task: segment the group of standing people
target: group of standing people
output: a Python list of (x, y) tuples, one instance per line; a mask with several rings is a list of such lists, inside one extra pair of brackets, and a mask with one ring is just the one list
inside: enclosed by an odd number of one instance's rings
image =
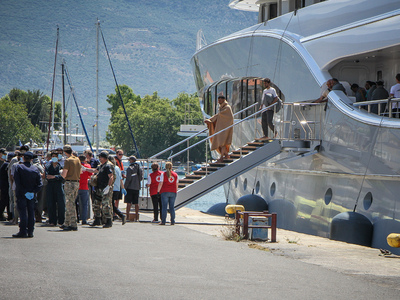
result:
[[(395, 76), (396, 84), (391, 87), (389, 92), (384, 86), (384, 82), (381, 80), (375, 81), (366, 81), (363, 88), (356, 83), (353, 83), (350, 88), (355, 98), (355, 102), (361, 102), (379, 100), (389, 99), (396, 98), (400, 98), (400, 73)], [(342, 84), (335, 78), (327, 80), (326, 84), (327, 88), (322, 94), (320, 98), (313, 102), (318, 103), (326, 102), (328, 98), (328, 93), (333, 90), (340, 90), (347, 94), (346, 90)], [(372, 104), (370, 111), (375, 114), (379, 114), (385, 112), (387, 112), (388, 108), (386, 103), (382, 103), (380, 109), (378, 104)], [(394, 117), (400, 117), (400, 104), (397, 102), (392, 102), (392, 112)]]
[[(127, 198), (125, 202), (132, 201), (137, 207), (142, 171), (135, 162), (137, 158), (133, 156), (129, 158), (131, 163), (127, 173), (130, 177), (133, 171), (138, 178), (129, 177), (128, 184), (128, 191), (124, 188), (123, 173), (123, 166), (120, 158), (115, 158), (104, 151), (99, 154), (99, 160), (95, 159), (91, 151), (87, 151), (82, 155), (78, 156), (69, 145), (50, 151), (45, 157), (41, 157), (29, 151), (29, 147), (24, 145), (14, 152), (8, 152), (4, 149), (0, 149), (0, 220), (5, 221), (6, 219), (14, 224), (19, 224), (19, 232), (12, 237), (18, 238), (33, 237), (35, 222), (42, 222), (44, 210), (48, 215), (47, 226), (58, 226), (65, 231), (77, 231), (79, 219), (83, 225), (88, 225), (90, 201), (92, 199), (94, 222), (89, 225), (96, 226), (101, 225), (105, 228), (111, 227), (114, 213), (122, 219), (122, 224), (126, 223), (126, 217), (115, 205), (115, 201), (122, 200), (122, 195), (133, 194), (133, 198)], [(7, 218), (4, 217), (3, 211), (7, 211)], [(138, 208), (136, 218), (138, 221)]]
[[(79, 220), (85, 225), (95, 226), (112, 227), (113, 220), (118, 216), (124, 225), (129, 218), (132, 205), (136, 208), (132, 221), (139, 221), (139, 195), (141, 182), (143, 178), (143, 170), (137, 162), (135, 156), (129, 156), (129, 165), (125, 171), (122, 162), (123, 152), (120, 148), (114, 158), (106, 151), (102, 151), (96, 160), (91, 151), (87, 151), (82, 155), (76, 155), (70, 146), (66, 146), (50, 151), (44, 159), (29, 151), (29, 146), (21, 146), (19, 150), (7, 153), (6, 149), (0, 149), (0, 221), (6, 221), (2, 212), (7, 211), (7, 219), (14, 224), (19, 224), (19, 232), (12, 237), (18, 238), (33, 237), (35, 222), (43, 222), (42, 211), (48, 212), (47, 226), (58, 226), (64, 231), (77, 231)], [(178, 186), (178, 175), (172, 169), (172, 163), (167, 163), (165, 172), (160, 172), (158, 164), (152, 164), (153, 173), (149, 174), (147, 185), (150, 189), (154, 207), (154, 222), (158, 222), (158, 206), (161, 213), (161, 226), (166, 224), (167, 211), (168, 205), (171, 217), (171, 225), (175, 225), (175, 212), (174, 207)], [(92, 224), (87, 223), (89, 216), (90, 198), (92, 202), (94, 220)], [(126, 208), (126, 216), (118, 208), (119, 202), (124, 197)]]
[(166, 171), (164, 172), (160, 171), (158, 163), (153, 163), (151, 167), (153, 172), (148, 176), (147, 187), (149, 187), (150, 195), (152, 200), (153, 206), (154, 217), (152, 222), (158, 223), (159, 208), (161, 213), (160, 216), (161, 220), (160, 225), (166, 225), (167, 210), (167, 206), (169, 208), (170, 216), (170, 224), (175, 226), (175, 201), (177, 193), (178, 187), (179, 182), (177, 173), (172, 170), (172, 162), (167, 162), (165, 166)]

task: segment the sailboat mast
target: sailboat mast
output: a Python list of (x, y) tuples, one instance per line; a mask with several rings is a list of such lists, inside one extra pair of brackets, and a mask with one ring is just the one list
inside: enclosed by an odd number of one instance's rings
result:
[[(53, 77), (52, 90), (50, 106), (50, 111), (48, 131), (47, 142), (47, 147), (46, 151), (48, 152), (49, 148), (50, 137), (50, 133), (54, 128), (54, 122), (53, 105), (54, 99), (53, 101), (54, 95), (55, 82), (56, 66), (58, 50), (59, 31), (59, 27), (57, 25), (57, 37), (56, 42), (55, 57), (54, 68)], [(53, 128), (52, 126), (53, 124)]]
[(63, 136), (63, 143), (64, 145), (67, 144), (66, 133), (66, 128), (65, 117), (66, 113), (65, 100), (65, 89), (64, 72), (65, 72), (64, 67), (64, 60), (61, 65), (62, 67), (62, 109), (61, 128), (64, 135)]
[(99, 110), (98, 103), (99, 85), (99, 81), (98, 83), (99, 77), (99, 34), (100, 22), (97, 18), (96, 27), (96, 120), (95, 124), (96, 128), (96, 155), (100, 154), (99, 153)]

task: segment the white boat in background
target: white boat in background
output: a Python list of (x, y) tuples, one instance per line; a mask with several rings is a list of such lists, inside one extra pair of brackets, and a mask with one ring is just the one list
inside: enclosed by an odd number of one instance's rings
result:
[[(358, 220), (342, 220), (351, 229), (360, 219), (366, 219), (374, 229), (361, 230), (360, 235), (370, 235), (370, 243), (372, 247), (389, 249), (394, 253), (400, 254), (399, 249), (387, 246), (386, 237), (393, 232), (400, 232), (400, 151), (400, 119), (390, 118), (391, 111), (381, 111), (380, 115), (370, 113), (355, 103), (351, 90), (347, 87), (347, 95), (341, 91), (330, 91), (327, 105), (315, 105), (309, 104), (320, 96), (328, 79), (337, 78), (346, 87), (356, 82), (362, 87), (367, 80), (384, 81), (386, 89), (395, 84), (395, 75), (400, 72), (400, 0), (347, 0), (329, 1), (307, 0), (235, 0), (230, 3), (231, 8), (259, 12), (259, 23), (207, 45), (198, 44), (198, 48), (191, 61), (196, 85), (204, 115), (207, 119), (217, 111), (217, 95), (223, 92), (235, 113), (260, 101), (263, 88), (261, 78), (269, 77), (285, 105), (276, 115), (274, 121), (279, 132), (278, 139), (283, 151), (279, 154), (224, 185), (229, 202), (235, 203), (241, 196), (253, 193), (260, 196), (267, 202), (270, 212), (278, 212), (278, 227), (332, 238), (332, 226), (334, 221), (344, 213)], [(249, 120), (234, 128), (233, 151), (260, 136), (261, 128), (257, 122)], [(284, 143), (295, 141), (306, 143), (307, 147), (285, 148)], [(246, 117), (251, 112), (246, 111), (239, 119)]]

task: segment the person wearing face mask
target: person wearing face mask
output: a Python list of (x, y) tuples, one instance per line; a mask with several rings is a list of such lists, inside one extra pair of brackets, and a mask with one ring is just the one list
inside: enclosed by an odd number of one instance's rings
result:
[(17, 165), (24, 163), (23, 158), (23, 154), (29, 151), (29, 147), (25, 145), (24, 145), (20, 147), (19, 151), (15, 152), (16, 156), (10, 161), (9, 170), (9, 176), (11, 188), (10, 198), (12, 198), (13, 212), (14, 220), (13, 218), (12, 224), (16, 225), (18, 224), (19, 212), (17, 208), (16, 187), (16, 185), (14, 179), (14, 173)]
[(15, 188), (13, 185), (13, 176), (11, 175), (12, 167), (16, 162), (17, 164), (19, 160), (18, 156), (20, 155), (19, 149), (14, 152), (14, 155), (10, 161), (7, 172), (8, 172), (9, 187), (10, 207), (13, 214), (12, 224), (14, 225), (17, 224), (18, 218), (19, 216), (16, 208), (14, 203), (15, 197)]
[(64, 168), (64, 165), (65, 159), (63, 155), (63, 150), (62, 148), (58, 148), (55, 150), (57, 153), (58, 161), (61, 167)]
[(46, 194), (48, 215), (49, 219), (48, 222), (50, 226), (56, 226), (57, 224), (61, 225), (64, 224), (65, 218), (65, 198), (63, 186), (64, 179), (61, 175), (62, 168), (59, 162), (58, 157), (58, 153), (54, 150), (51, 154), (51, 163), (47, 165), (45, 171), (47, 182), (48, 180)]
[(6, 208), (7, 214), (7, 220), (11, 221), (12, 217), (12, 213), (10, 208), (9, 193), (9, 187), (7, 170), (10, 159), (7, 159), (7, 154), (5, 150), (6, 149), (0, 149), (0, 159), (1, 163), (0, 172), (0, 221), (5, 221), (5, 219), (3, 213)]

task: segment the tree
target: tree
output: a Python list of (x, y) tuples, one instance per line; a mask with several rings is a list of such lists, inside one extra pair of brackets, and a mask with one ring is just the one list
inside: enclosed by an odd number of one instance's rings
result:
[(24, 144), (32, 139), (35, 141), (40, 141), (42, 134), (38, 126), (34, 126), (29, 120), (26, 108), (23, 104), (12, 102), (8, 95), (0, 99), (0, 143), (1, 147), (8, 147), (16, 145), (20, 141)]
[[(51, 99), (47, 95), (43, 95), (39, 90), (30, 91), (29, 89), (28, 92), (15, 88), (8, 93), (9, 97), (12, 102), (21, 104), (25, 106), (28, 113), (28, 117), (34, 126), (38, 126), (45, 133), (48, 129), (48, 123), (50, 115), (50, 109)], [(56, 130), (60, 128), (61, 114), (61, 105), (59, 102), (55, 102), (55, 118), (54, 118)]]
[[(184, 93), (179, 94), (177, 98), (172, 101), (166, 98), (160, 98), (156, 92), (151, 95), (147, 95), (142, 98), (134, 94), (130, 88), (124, 85), (120, 87), (124, 103), (133, 132), (141, 157), (149, 157), (161, 151), (183, 139), (184, 138), (177, 135), (185, 116), (185, 104), (190, 103), (192, 119), (193, 124), (202, 124), (203, 120), (197, 96)], [(118, 102), (117, 94), (108, 95), (107, 101), (111, 104), (111, 120), (107, 136), (107, 140), (112, 144), (123, 149), (128, 153), (134, 150), (133, 142), (125, 116), (119, 100)], [(204, 160), (205, 145), (202, 145), (190, 152), (192, 159), (200, 161)], [(185, 144), (174, 150), (175, 153), (187, 146)], [(171, 153), (166, 153), (162, 158), (166, 158)], [(187, 155), (182, 155), (183, 159)]]

